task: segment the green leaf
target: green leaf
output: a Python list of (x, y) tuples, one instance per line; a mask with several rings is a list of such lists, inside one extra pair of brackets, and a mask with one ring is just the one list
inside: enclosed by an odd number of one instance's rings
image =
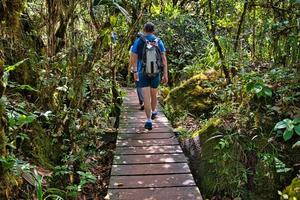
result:
[(300, 118), (296, 118), (293, 120), (293, 124), (296, 124), (294, 125), (299, 124), (300, 124)]
[(14, 165), (16, 161), (16, 158), (12, 156), (8, 155), (9, 156), (1, 156), (0, 159), (0, 163), (3, 167), (4, 168), (10, 170)]
[(29, 124), (33, 122), (36, 118), (36, 116), (32, 115), (28, 116), (24, 115), (20, 115), (17, 120), (17, 123), (15, 124), (22, 126), (26, 124)]
[(256, 94), (260, 93), (263, 89), (262, 85), (258, 84), (254, 85), (253, 90), (255, 94), (256, 92)]
[(292, 149), (296, 148), (300, 148), (300, 141), (297, 141), (294, 145), (293, 143)]
[(5, 73), (6, 72), (14, 71), (16, 68), (17, 67), (29, 59), (30, 58), (27, 58), (23, 60), (16, 63), (16, 64), (9, 66), (8, 65), (5, 69)]
[(112, 26), (115, 26), (117, 22), (117, 17), (112, 15), (111, 17), (110, 15), (110, 22)]
[(17, 86), (17, 89), (21, 90), (25, 90), (30, 91), (39, 92), (39, 91), (33, 88), (29, 85), (19, 85), (21, 86)]
[(293, 134), (293, 130), (290, 130), (286, 129), (283, 134), (283, 138), (286, 142), (287, 141), (292, 138)]
[(287, 130), (291, 130), (289, 131), (293, 130), (294, 126), (295, 125), (291, 122), (293, 121), (289, 121), (287, 124)]
[(275, 131), (279, 129), (282, 129), (287, 127), (287, 125), (285, 121), (281, 121), (277, 123), (274, 128)]
[(296, 126), (295, 125), (294, 129), (296, 133), (296, 134), (300, 136), (300, 125)]
[(264, 94), (267, 96), (272, 97), (272, 90), (267, 87), (265, 87), (264, 90)]

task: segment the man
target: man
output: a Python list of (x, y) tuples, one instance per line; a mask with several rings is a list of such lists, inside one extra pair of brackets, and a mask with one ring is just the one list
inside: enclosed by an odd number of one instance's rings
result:
[[(135, 81), (137, 95), (139, 100), (140, 108), (140, 110), (144, 110), (144, 97), (142, 89), (139, 85), (139, 82), (137, 81)], [(139, 32), (137, 35), (137, 39), (143, 36), (143, 33)], [(130, 55), (132, 50), (133, 45), (132, 45), (130, 49)], [(133, 61), (131, 60), (130, 60), (130, 66)], [(133, 59), (132, 55), (130, 58), (131, 59)]]
[(163, 66), (162, 73), (163, 71), (162, 81), (165, 85), (168, 81), (168, 72), (166, 54), (165, 55), (166, 50), (162, 41), (157, 38), (154, 34), (155, 30), (154, 24), (148, 21), (143, 28), (144, 35), (136, 40), (133, 45), (131, 52), (132, 52), (131, 57), (131, 64), (133, 68), (134, 76), (134, 80), (139, 82), (139, 86), (143, 88), (144, 100), (144, 107), (147, 119), (145, 123), (145, 128), (151, 131), (152, 127), (152, 120), (157, 117), (157, 112), (156, 108), (157, 104), (157, 96), (158, 88), (160, 81), (160, 73), (158, 73), (154, 77), (150, 77), (146, 75), (144, 70), (142, 66), (144, 57), (143, 52), (146, 47), (148, 47), (147, 42), (153, 44), (154, 40), (156, 42), (160, 52), (161, 59)]

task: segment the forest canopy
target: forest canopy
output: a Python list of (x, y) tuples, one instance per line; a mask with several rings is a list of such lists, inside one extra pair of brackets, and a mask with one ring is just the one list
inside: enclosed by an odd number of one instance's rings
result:
[(0, 0), (0, 199), (103, 199), (106, 195), (118, 127), (122, 110), (123, 88), (134, 86), (129, 66), (129, 49), (146, 22), (154, 22), (156, 29), (155, 34), (165, 43), (169, 69), (169, 84), (160, 86), (160, 101), (166, 115), (176, 130), (179, 140), (189, 159), (193, 175), (201, 192), (206, 199), (300, 199), (300, 68), (300, 0), (166, 0), (162, 1), (132, 0)]

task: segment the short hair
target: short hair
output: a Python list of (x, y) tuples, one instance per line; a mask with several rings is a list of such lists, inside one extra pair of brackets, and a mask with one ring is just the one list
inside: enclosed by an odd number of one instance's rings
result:
[(146, 24), (145, 22), (144, 28), (143, 28), (146, 33), (153, 33), (155, 31), (155, 27), (153, 23), (149, 22), (147, 22)]

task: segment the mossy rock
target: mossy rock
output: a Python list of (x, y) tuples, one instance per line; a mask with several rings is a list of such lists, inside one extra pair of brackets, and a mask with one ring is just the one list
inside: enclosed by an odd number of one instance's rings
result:
[(287, 186), (283, 192), (283, 194), (281, 198), (283, 200), (287, 198), (283, 198), (287, 196), (288, 196), (288, 200), (292, 200), (297, 199), (295, 200), (300, 200), (300, 179), (299, 177), (295, 177), (297, 178), (294, 178), (289, 186)]
[(186, 139), (186, 136), (182, 142), (184, 149), (189, 155), (191, 159), (191, 166), (193, 170), (195, 178), (198, 180), (204, 193), (207, 194), (213, 194), (215, 185), (216, 178), (218, 178), (216, 174), (215, 175), (213, 170), (212, 172), (213, 166), (210, 161), (213, 158), (215, 151), (214, 149), (219, 140), (215, 139), (209, 140), (211, 138), (216, 135), (216, 133), (219, 129), (219, 127), (223, 121), (219, 118), (211, 118), (204, 123), (200, 129), (196, 131), (191, 135), (192, 139)]
[(165, 98), (169, 95), (170, 91), (171, 90), (167, 87), (164, 87), (160, 89), (160, 93), (163, 98)]
[[(208, 113), (213, 107), (215, 99), (211, 97), (216, 88), (207, 86), (213, 84), (216, 79), (216, 76), (208, 76), (204, 74), (198, 74), (189, 79), (178, 86), (174, 88), (170, 91), (165, 99), (165, 102), (173, 107), (178, 110), (185, 110), (189, 112), (193, 113), (197, 115), (204, 113)], [(205, 84), (208, 82), (213, 83), (211, 84)]]
[(9, 197), (11, 198), (16, 195), (16, 188), (20, 186), (22, 183), (22, 178), (15, 175), (9, 172), (5, 172), (5, 173), (1, 175), (0, 188), (0, 199), (7, 199), (7, 197)]
[(60, 151), (62, 151), (57, 146), (53, 144), (53, 141), (51, 137), (47, 135), (42, 127), (37, 123), (35, 123), (33, 129), (33, 133), (32, 137), (33, 141), (33, 155), (36, 159), (39, 164), (44, 167), (48, 169), (53, 169), (55, 165), (59, 160), (59, 155), (61, 155)]
[[(202, 127), (202, 128), (197, 131), (193, 133), (192, 137), (199, 137), (200, 135), (202, 141), (205, 137), (206, 140), (208, 136), (209, 137), (218, 130), (217, 129), (218, 126), (221, 122), (222, 121), (218, 118), (212, 118), (208, 120), (207, 123), (205, 123)], [(204, 140), (203, 142), (205, 142)]]

